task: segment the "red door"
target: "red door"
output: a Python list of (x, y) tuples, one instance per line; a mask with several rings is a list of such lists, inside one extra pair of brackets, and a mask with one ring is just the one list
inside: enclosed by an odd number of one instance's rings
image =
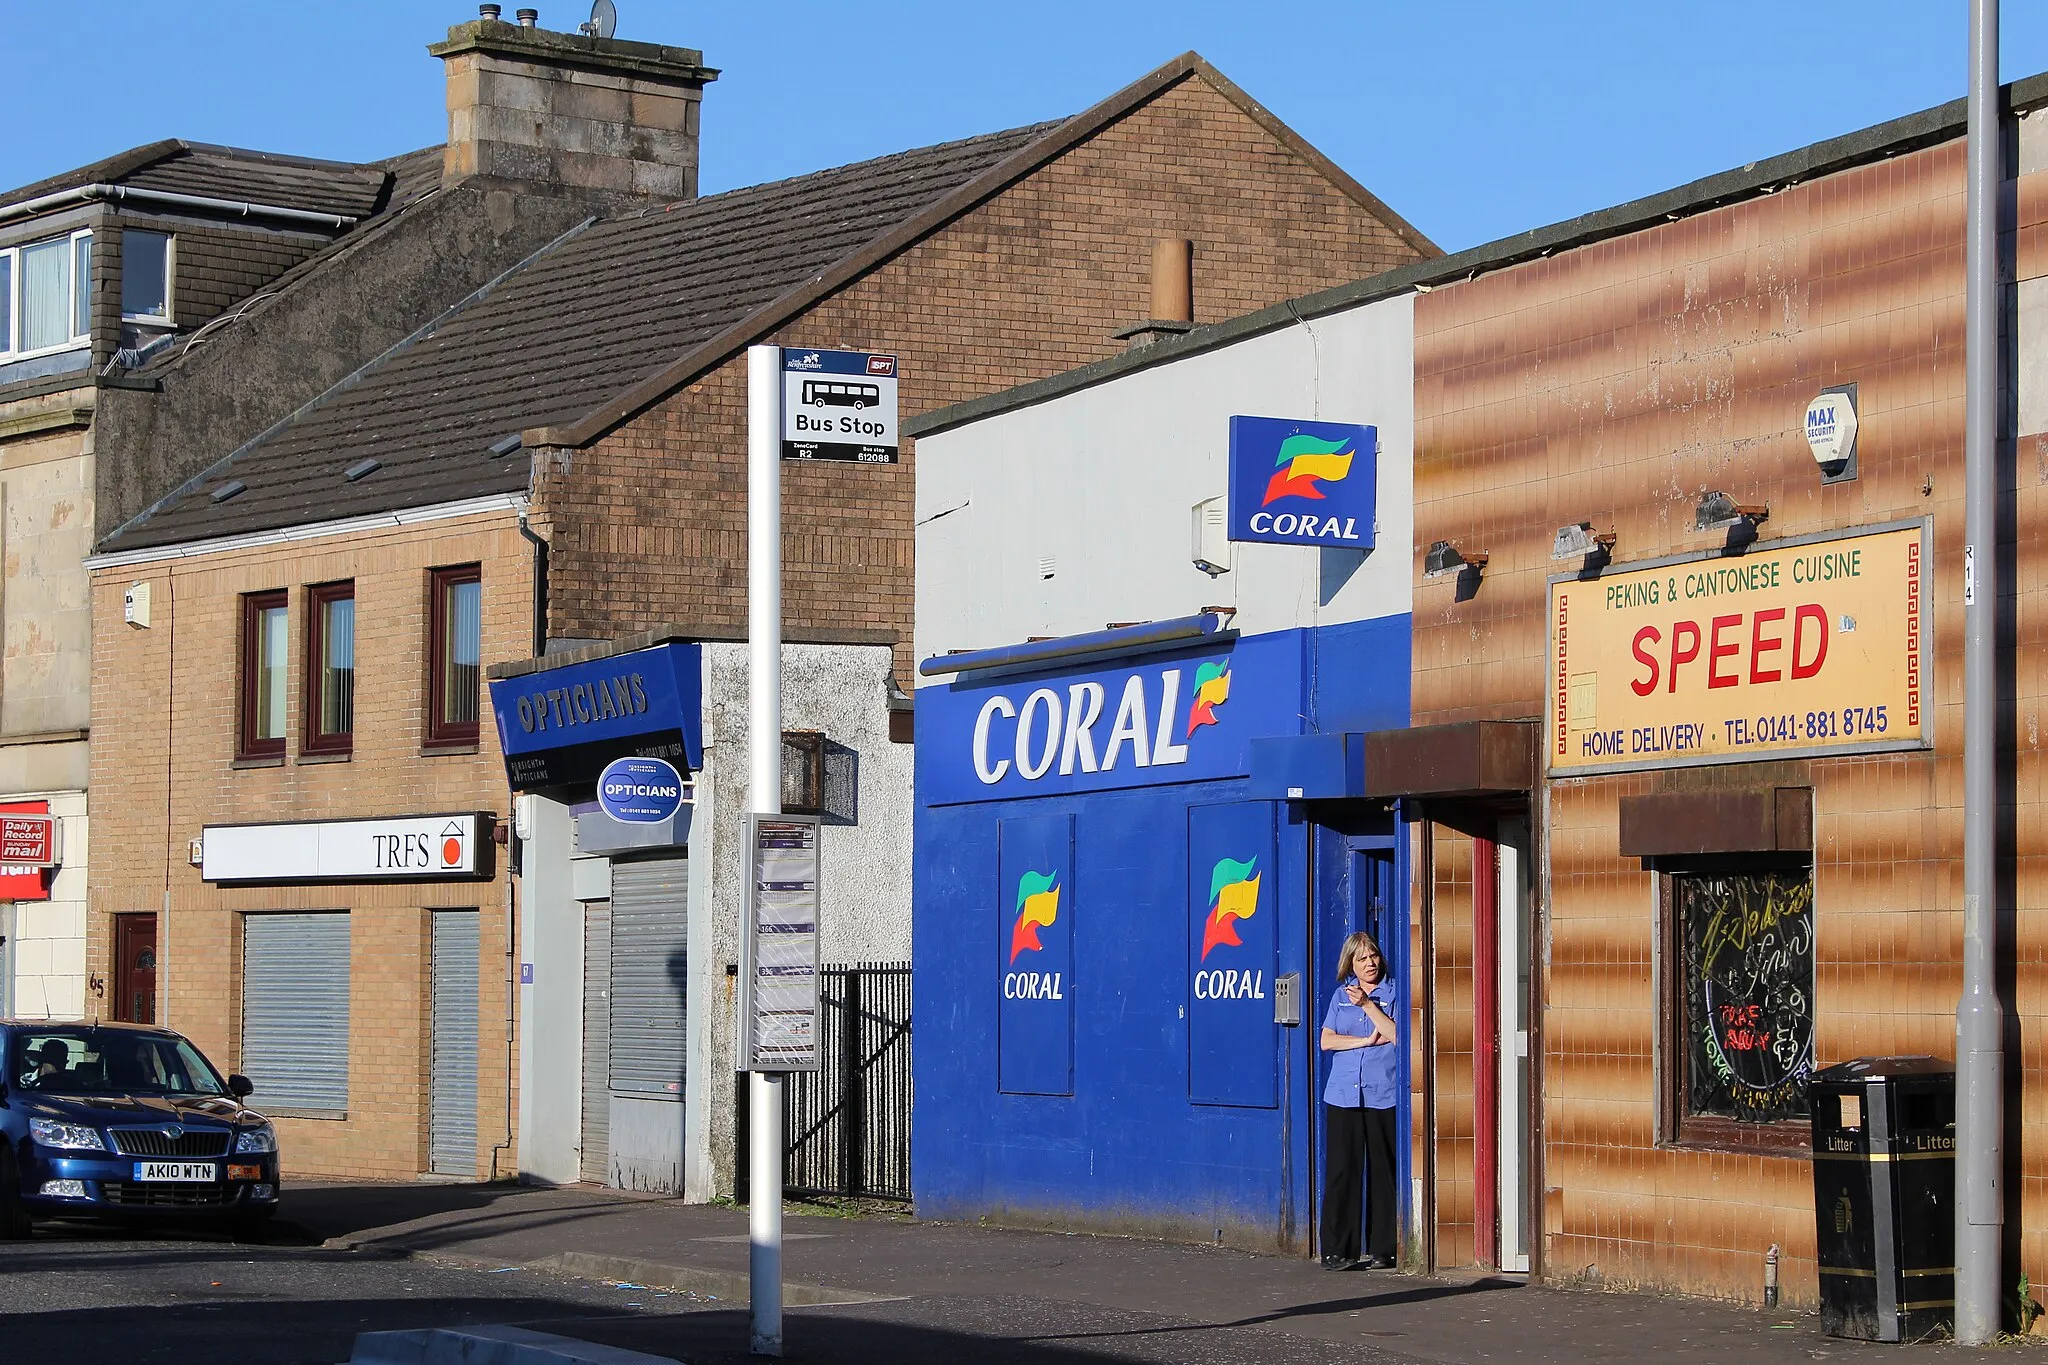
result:
[(116, 1020), (144, 1024), (156, 1023), (157, 916), (153, 913), (119, 915), (115, 917), (115, 997), (111, 1016)]

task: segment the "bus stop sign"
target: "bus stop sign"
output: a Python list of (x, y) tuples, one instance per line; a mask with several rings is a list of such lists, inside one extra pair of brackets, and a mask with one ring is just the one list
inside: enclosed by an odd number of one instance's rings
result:
[(896, 356), (858, 352), (783, 348), (783, 455), (785, 459), (894, 463), (899, 459), (898, 373)]

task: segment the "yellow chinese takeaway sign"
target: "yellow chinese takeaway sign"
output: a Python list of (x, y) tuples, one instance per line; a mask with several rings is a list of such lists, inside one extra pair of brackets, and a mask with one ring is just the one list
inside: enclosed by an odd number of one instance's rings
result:
[(1545, 738), (1549, 770), (1555, 775), (1922, 747), (1932, 740), (1925, 695), (1929, 630), (1925, 602), (1926, 527), (1915, 525), (1725, 555), (1661, 563), (1552, 582), (1549, 601), (1550, 689)]

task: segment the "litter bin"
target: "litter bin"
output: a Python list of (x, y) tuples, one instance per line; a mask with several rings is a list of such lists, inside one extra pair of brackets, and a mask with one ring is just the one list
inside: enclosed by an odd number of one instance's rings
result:
[(1819, 1071), (1809, 1086), (1822, 1329), (1831, 1336), (1888, 1342), (1915, 1341), (1952, 1330), (1954, 1290), (1953, 1220), (1955, 1079), (1952, 1065), (1931, 1056), (1860, 1058)]

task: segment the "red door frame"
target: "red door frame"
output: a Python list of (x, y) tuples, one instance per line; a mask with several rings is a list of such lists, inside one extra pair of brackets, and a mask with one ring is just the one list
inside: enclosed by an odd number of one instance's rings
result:
[[(160, 1003), (157, 996), (157, 972), (156, 963), (158, 932), (157, 916), (154, 912), (118, 914), (114, 918), (115, 967), (111, 974), (115, 997), (110, 1015), (117, 1021), (147, 1024), (155, 1023), (160, 1012)], [(136, 1017), (145, 1012), (131, 1006), (137, 997), (135, 987), (140, 974), (147, 971), (148, 1018)], [(146, 943), (151, 959), (147, 969), (137, 965), (138, 951)]]

